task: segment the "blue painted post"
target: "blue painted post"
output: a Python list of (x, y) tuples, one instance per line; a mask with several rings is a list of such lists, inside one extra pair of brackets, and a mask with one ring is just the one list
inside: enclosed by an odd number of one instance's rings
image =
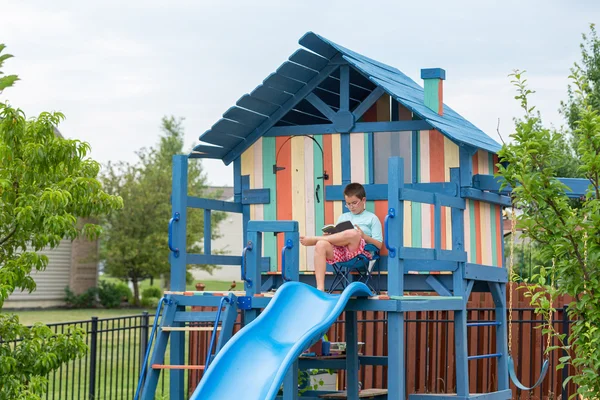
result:
[[(250, 205), (244, 204), (242, 207), (242, 219), (243, 239), (243, 243), (247, 243), (247, 229), (248, 223), (250, 219)], [(250, 189), (250, 178), (247, 174), (241, 177), (241, 191), (245, 190)], [(240, 202), (241, 200), (241, 193), (240, 195)]]
[(234, 202), (241, 203), (242, 198), (242, 194), (241, 161), (241, 156), (234, 160), (233, 165), (233, 170), (234, 178), (233, 176), (234, 186)]
[[(391, 157), (388, 161), (388, 208), (395, 211), (396, 217), (389, 219), (388, 231), (383, 233), (389, 237), (383, 240), (388, 240), (390, 247), (395, 248), (395, 257), (388, 256), (388, 292), (390, 296), (402, 296), (404, 289), (404, 261), (398, 257), (403, 245), (403, 202), (399, 200), (400, 189), (404, 187), (404, 163), (401, 157)], [(406, 388), (404, 362), (405, 353), (404, 348), (404, 314), (400, 312), (388, 312), (388, 400), (404, 400), (406, 396)]]
[(404, 186), (404, 163), (402, 158), (398, 157), (390, 157), (388, 161), (388, 210), (394, 210), (396, 216), (389, 219), (389, 227), (388, 232), (383, 233), (388, 235), (387, 242), (391, 247), (395, 248), (395, 257), (388, 256), (388, 291), (390, 296), (403, 296), (403, 288), (404, 279), (403, 260), (399, 257), (403, 243), (403, 225), (404, 221), (403, 208), (403, 202), (399, 198), (400, 191)]
[[(468, 396), (469, 390), (468, 357), (467, 334), (467, 316), (466, 305), (469, 298), (465, 298), (466, 282), (463, 278), (465, 269), (465, 262), (458, 262), (458, 268), (453, 274), (453, 284), (454, 296), (461, 296), (464, 298), (463, 309), (455, 311), (454, 315), (455, 331), (455, 349), (456, 371), (456, 380), (457, 396)], [(457, 251), (465, 251), (464, 236), (464, 210), (456, 208), (451, 208), (452, 238), (452, 250)], [(459, 185), (461, 177), (461, 169), (450, 168), (450, 181)]]
[(211, 253), (211, 240), (212, 232), (211, 227), (212, 229), (211, 218), (211, 210), (209, 209), (205, 209), (204, 212), (204, 254), (206, 255), (210, 255)]
[[(261, 273), (260, 269), (262, 244), (262, 233), (254, 230), (247, 232), (247, 237), (246, 246), (250, 241), (252, 244), (252, 250), (247, 251), (246, 256), (246, 276), (251, 282), (245, 282), (246, 295), (251, 297), (261, 292)], [(258, 315), (258, 310), (253, 308), (245, 311), (244, 320), (244, 324), (246, 325), (255, 319)]]
[(411, 146), (411, 153), (412, 171), (411, 169), (412, 177), (412, 183), (417, 183), (419, 180), (419, 167), (420, 153), (419, 149), (420, 131), (412, 131)]
[(296, 360), (290, 367), (284, 379), (283, 400), (298, 400), (298, 361)]
[(359, 390), (359, 363), (358, 354), (357, 317), (355, 311), (346, 311), (345, 314), (346, 342), (346, 359), (347, 381), (347, 399), (358, 400)]
[(459, 155), (460, 177), (460, 187), (472, 187), (473, 169), (473, 165), (472, 158), (476, 150), (469, 146), (462, 144), (459, 147)]
[(299, 281), (299, 268), (300, 270), (299, 261), (299, 250), (300, 246), (299, 239), (299, 234), (298, 230), (293, 232), (286, 232), (284, 238), (284, 243), (287, 243), (289, 239), (292, 244), (292, 249), (286, 249), (285, 262), (285, 276), (292, 281)]
[(350, 69), (349, 65), (341, 65), (340, 68), (340, 111), (349, 111), (350, 99)]
[[(170, 251), (171, 278), (170, 283), (170, 290), (175, 291), (184, 291), (186, 288), (186, 259), (187, 255), (186, 248), (187, 199), (188, 187), (188, 158), (184, 155), (175, 155), (173, 158), (173, 169), (172, 194), (171, 198), (173, 215), (179, 212), (179, 221), (174, 223), (172, 234), (173, 236), (173, 246), (178, 249), (178, 253)], [(172, 332), (170, 343), (170, 363), (173, 365), (181, 365), (185, 364), (185, 336), (184, 332)], [(184, 396), (184, 371), (178, 370), (172, 370), (170, 376), (170, 398), (173, 400), (183, 400)], [(184, 307), (177, 306), (177, 310), (184, 310)]]
[(495, 309), (496, 321), (501, 324), (496, 328), (496, 352), (503, 355), (497, 359), (498, 365), (498, 390), (500, 391), (510, 389), (509, 383), (508, 362), (507, 358), (508, 352), (507, 316), (506, 301), (506, 284), (489, 282), (490, 287), (495, 305)]

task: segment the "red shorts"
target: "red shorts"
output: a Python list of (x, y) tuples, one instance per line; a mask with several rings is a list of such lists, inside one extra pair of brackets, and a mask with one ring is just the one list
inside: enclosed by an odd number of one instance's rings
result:
[(347, 246), (337, 246), (333, 245), (333, 260), (327, 259), (327, 263), (331, 264), (343, 262), (348, 261), (354, 258), (360, 254), (364, 254), (368, 259), (371, 259), (371, 253), (365, 250), (365, 246), (366, 244), (365, 240), (361, 238), (358, 248), (354, 251), (350, 251)]

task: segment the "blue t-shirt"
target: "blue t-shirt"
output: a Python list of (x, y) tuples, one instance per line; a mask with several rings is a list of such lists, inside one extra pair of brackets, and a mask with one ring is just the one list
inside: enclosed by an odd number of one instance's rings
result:
[(382, 229), (381, 223), (376, 215), (368, 210), (364, 210), (361, 214), (354, 214), (350, 212), (343, 213), (338, 219), (337, 223), (345, 221), (349, 221), (353, 224), (357, 226), (367, 235), (380, 242), (384, 241), (383, 240)]

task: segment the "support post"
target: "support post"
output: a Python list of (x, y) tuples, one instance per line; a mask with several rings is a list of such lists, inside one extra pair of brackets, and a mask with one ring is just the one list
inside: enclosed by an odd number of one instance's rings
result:
[(300, 252), (299, 231), (294, 231), (290, 232), (285, 232), (284, 237), (284, 243), (287, 243), (289, 239), (292, 243), (292, 249), (286, 249), (285, 267), (286, 269), (285, 274), (286, 278), (292, 281), (299, 281), (299, 267), (300, 257), (299, 259)]
[[(246, 282), (244, 284), (247, 296), (253, 296), (261, 292), (261, 276), (260, 265), (262, 245), (262, 233), (254, 230), (247, 232), (247, 240), (244, 245), (247, 245), (250, 241), (252, 244), (252, 249), (246, 253), (246, 277), (250, 279), (250, 283)], [(258, 309), (253, 308), (244, 312), (244, 324), (246, 325), (258, 317)]]
[[(404, 160), (399, 157), (391, 157), (388, 161), (388, 212), (393, 209), (396, 217), (389, 218), (387, 232), (383, 233), (389, 237), (384, 238), (392, 248), (395, 248), (395, 256), (388, 256), (388, 292), (390, 296), (402, 296), (404, 289), (404, 261), (398, 257), (404, 242), (403, 237), (404, 213), (403, 202), (399, 200), (400, 189), (404, 187)], [(404, 365), (405, 350), (404, 345), (404, 314), (400, 312), (388, 312), (388, 400), (404, 400), (406, 396), (406, 377)]]
[(507, 322), (506, 295), (506, 284), (498, 282), (487, 282), (490, 289), (495, 306), (496, 321), (500, 323), (496, 328), (496, 352), (503, 355), (497, 358), (498, 368), (498, 391), (509, 390), (510, 388), (509, 384), (508, 361), (508, 345)]
[[(455, 335), (456, 386), (458, 397), (464, 396), (468, 396), (469, 390), (468, 358), (467, 335), (467, 312), (466, 307), (468, 300), (466, 293), (467, 284), (464, 278), (465, 268), (465, 262), (458, 262), (458, 268), (453, 274), (453, 286), (454, 296), (460, 296), (464, 298), (462, 310), (458, 310), (454, 312)], [(465, 247), (464, 240), (465, 236), (464, 215), (464, 210), (457, 208), (451, 208), (451, 214), (452, 236), (452, 250), (457, 251), (464, 251)], [(461, 170), (457, 168), (450, 168), (450, 181), (460, 187), (461, 175)], [(460, 196), (459, 192), (456, 196)]]
[[(562, 309), (562, 332), (565, 336), (564, 343), (569, 343), (569, 325), (568, 306), (564, 305)], [(569, 399), (569, 390), (568, 385), (561, 384), (562, 390), (562, 399)], [(570, 366), (565, 366), (562, 370), (562, 383), (564, 383), (568, 377), (569, 373), (568, 370)], [(562, 350), (563, 356), (568, 356), (567, 350)]]
[(283, 400), (298, 400), (298, 361), (296, 360), (290, 367), (284, 379)]
[(395, 257), (388, 256), (388, 290), (390, 296), (402, 296), (404, 288), (404, 275), (403, 260), (399, 258), (404, 241), (403, 238), (404, 213), (403, 201), (400, 201), (399, 196), (400, 189), (404, 187), (404, 163), (402, 158), (398, 157), (390, 157), (388, 161), (388, 212), (393, 209), (395, 213), (395, 217), (388, 219), (388, 231), (383, 233), (389, 237), (383, 239), (393, 248), (395, 248)]
[[(173, 234), (173, 239), (174, 247), (178, 249), (178, 253), (170, 251), (171, 279), (171, 285), (170, 290), (175, 291), (184, 291), (186, 288), (186, 260), (187, 256), (186, 245), (187, 204), (188, 182), (188, 157), (184, 155), (173, 155), (172, 207), (173, 215), (179, 212), (179, 220), (174, 223)], [(185, 332), (174, 332), (171, 334), (170, 347), (170, 363), (173, 365), (181, 365), (185, 364)], [(184, 371), (180, 370), (172, 370), (170, 374), (170, 400), (183, 400), (184, 396)], [(177, 306), (177, 311), (184, 311), (185, 307)]]
[(97, 353), (98, 331), (98, 317), (92, 317), (91, 320), (90, 343), (90, 355), (89, 384), (89, 388), (88, 399), (93, 400), (97, 397), (95, 396), (96, 380)]
[[(243, 243), (247, 242), (248, 223), (250, 219), (250, 205), (245, 203), (242, 207), (242, 219), (243, 239)], [(241, 177), (241, 191), (245, 190), (250, 189), (250, 178), (247, 174)], [(241, 194), (240, 196), (240, 203), (241, 201)]]
[(204, 239), (203, 237), (204, 245), (204, 255), (211, 255), (211, 241), (212, 237), (211, 210), (206, 208), (204, 211)]
[(346, 340), (346, 355), (347, 389), (347, 399), (358, 400), (359, 390), (359, 365), (358, 352), (357, 317), (355, 311), (345, 311), (345, 318)]

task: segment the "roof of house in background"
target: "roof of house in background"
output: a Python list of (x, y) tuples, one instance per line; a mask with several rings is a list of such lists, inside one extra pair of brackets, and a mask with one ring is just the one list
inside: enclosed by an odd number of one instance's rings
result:
[[(287, 61), (250, 93), (243, 96), (207, 131), (198, 138), (204, 143), (195, 147), (194, 151), (197, 156), (201, 157), (231, 160), (231, 154), (241, 154), (240, 149), (248, 148), (272, 126), (307, 125), (329, 123), (328, 119), (304, 98), (313, 90), (306, 91), (309, 82), (331, 66), (329, 61), (341, 56), (351, 67), (350, 110), (356, 107), (378, 86), (409, 110), (453, 141), (496, 153), (501, 148), (500, 144), (444, 103), (442, 116), (425, 106), (424, 89), (399, 70), (350, 50), (312, 32), (308, 32), (298, 42), (308, 50), (300, 49), (293, 53)], [(319, 97), (335, 111), (339, 101), (339, 67), (325, 77), (315, 90)]]
[(223, 201), (229, 200), (230, 199), (234, 197), (234, 188), (229, 186), (210, 186), (206, 188), (206, 194), (211, 195), (217, 192), (221, 193), (217, 199)]

